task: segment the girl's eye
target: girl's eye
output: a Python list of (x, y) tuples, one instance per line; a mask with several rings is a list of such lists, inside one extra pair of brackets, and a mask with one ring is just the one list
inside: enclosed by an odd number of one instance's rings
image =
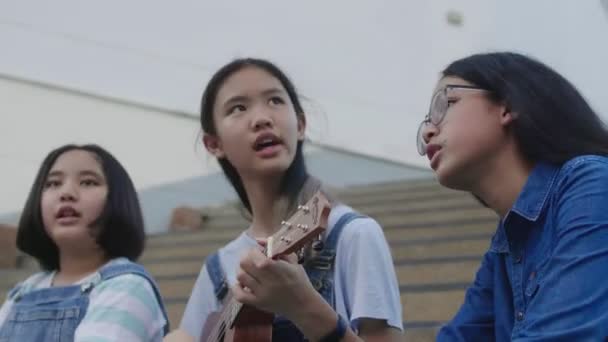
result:
[(61, 185), (60, 181), (56, 180), (47, 180), (44, 185), (44, 187), (45, 189), (58, 187), (59, 186)]
[(446, 102), (447, 107), (450, 107), (458, 101), (457, 99), (448, 99)]
[(90, 186), (98, 186), (99, 184), (99, 182), (93, 179), (86, 179), (81, 181), (81, 185), (89, 187)]
[(235, 105), (229, 108), (228, 114), (232, 114), (245, 111), (246, 109), (247, 108), (243, 105), (238, 104), (240, 105)]
[(276, 96), (269, 98), (269, 103), (275, 105), (283, 104), (286, 102), (280, 97)]

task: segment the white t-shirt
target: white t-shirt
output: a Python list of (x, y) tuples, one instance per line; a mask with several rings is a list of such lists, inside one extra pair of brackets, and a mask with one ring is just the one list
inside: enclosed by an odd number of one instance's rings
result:
[[(402, 314), (399, 289), (392, 257), (381, 227), (373, 218), (359, 218), (353, 220), (344, 227), (338, 242), (335, 262), (334, 277), (336, 311), (350, 322), (352, 328), (357, 330), (359, 318), (367, 318), (386, 320), (389, 326), (402, 329)], [(204, 265), (197, 279), (185, 310), (180, 327), (198, 340), (207, 317), (212, 312), (220, 310), (220, 305), (214, 293), (213, 284)], [(245, 233), (241, 235), (219, 250), (219, 257), (228, 282), (232, 287), (236, 282), (236, 273), (240, 259), (245, 252), (257, 246), (256, 240)], [(330, 213), (326, 235), (330, 233), (336, 223), (342, 215), (354, 210), (344, 205), (340, 205), (333, 208)]]
[[(89, 295), (89, 304), (85, 315), (75, 331), (74, 341), (95, 341), (106, 342), (131, 341), (135, 342), (162, 341), (164, 333), (165, 319), (154, 291), (148, 280), (136, 274), (123, 274), (98, 283), (91, 291)], [(55, 272), (40, 272), (31, 276), (21, 284), (28, 290), (50, 288)], [(8, 316), (13, 304), (13, 299), (7, 299), (0, 310), (0, 328)], [(93, 281), (94, 277), (98, 277), (100, 273), (96, 272), (74, 283), (80, 285)], [(111, 260), (108, 264), (117, 264), (129, 262), (125, 257)]]

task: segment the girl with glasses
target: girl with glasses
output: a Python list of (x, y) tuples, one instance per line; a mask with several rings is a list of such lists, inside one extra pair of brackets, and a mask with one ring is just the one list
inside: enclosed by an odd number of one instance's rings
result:
[(470, 56), (451, 63), (444, 71), (433, 96), (429, 112), (420, 126), (417, 142), (419, 153), (427, 156), (439, 182), (446, 187), (470, 192), (500, 216), (497, 229), (473, 282), (468, 289), (462, 306), (454, 318), (441, 329), (437, 341), (596, 341), (608, 339), (608, 271), (608, 134), (604, 125), (584, 98), (571, 83), (551, 68), (531, 58), (513, 53), (491, 53)]

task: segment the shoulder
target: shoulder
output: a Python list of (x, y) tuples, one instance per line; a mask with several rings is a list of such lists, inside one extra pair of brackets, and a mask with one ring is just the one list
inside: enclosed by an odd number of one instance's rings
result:
[(556, 220), (554, 226), (556, 231), (563, 237), (565, 233), (582, 234), (589, 231), (600, 224), (604, 227), (608, 221), (608, 212), (605, 207), (608, 200), (608, 158), (599, 156), (586, 155), (574, 158), (563, 164), (559, 172), (558, 180), (552, 195), (552, 202), (550, 202), (550, 215)]
[(608, 158), (602, 156), (592, 155), (582, 155), (574, 158), (564, 163), (560, 168), (558, 174), (555, 195), (557, 199), (565, 197), (592, 195), (600, 195), (608, 191)]
[(152, 286), (149, 280), (143, 276), (139, 274), (135, 273), (124, 273), (108, 279), (102, 280), (96, 287), (95, 285), (94, 291), (119, 290), (123, 292), (130, 291), (137, 291), (135, 292), (147, 291), (148, 289), (153, 292)]
[(91, 327), (109, 326), (118, 331), (128, 330), (146, 340), (146, 336), (152, 336), (162, 330), (166, 323), (161, 303), (154, 290), (150, 281), (139, 274), (131, 273), (125, 273), (102, 281), (91, 290), (89, 306), (83, 320), (84, 324), (82, 328), (87, 327), (86, 331)]
[(224, 258), (228, 257), (229, 258), (240, 257), (243, 251), (253, 247), (257, 246), (257, 242), (243, 231), (239, 236), (229, 242), (218, 250), (217, 253), (219, 253), (220, 257)]
[[(384, 320), (392, 327), (402, 329), (401, 306), (399, 300), (399, 289), (394, 266), (389, 246), (384, 236), (383, 230), (376, 220), (368, 216), (358, 217), (350, 221), (345, 225), (337, 245), (335, 265), (335, 290), (337, 302), (342, 303), (347, 309), (349, 319), (352, 325), (358, 328), (360, 323), (369, 318)], [(335, 217), (330, 224), (338, 222), (339, 218), (349, 213), (356, 212), (349, 207), (336, 207)], [(369, 297), (375, 299), (370, 301)]]
[(23, 286), (31, 286), (35, 287), (42, 283), (51, 276), (53, 272), (47, 271), (41, 271), (43, 272), (38, 272), (34, 274), (33, 274), (27, 278), (22, 283)]
[(608, 158), (603, 156), (593, 155), (582, 155), (571, 159), (563, 164), (560, 169), (560, 178), (569, 178), (585, 176), (604, 176), (608, 175)]
[(160, 304), (150, 281), (139, 274), (125, 273), (101, 282), (92, 289), (90, 297), (92, 302), (104, 303), (104, 305), (111, 303), (119, 303), (123, 304), (134, 303), (144, 304), (147, 310), (156, 311), (160, 309)]
[(348, 215), (355, 215), (352, 219), (347, 222), (343, 228), (340, 239), (342, 241), (347, 241), (355, 239), (357, 240), (370, 238), (375, 239), (379, 238), (384, 239), (384, 235), (380, 224), (374, 219), (368, 216), (362, 215), (350, 207), (343, 205), (338, 205), (331, 210), (328, 224), (330, 228), (330, 233), (342, 219)]
[(53, 272), (49, 271), (38, 272), (33, 274), (27, 278), (23, 281), (17, 284), (9, 293), (9, 298), (16, 290), (20, 289), (23, 291), (27, 291), (47, 287), (50, 285), (50, 279), (52, 276)]
[(77, 329), (76, 335), (83, 340), (91, 339), (100, 337), (99, 333), (103, 330), (103, 337), (110, 341), (126, 340), (133, 341), (143, 341), (160, 340), (164, 328), (168, 323), (164, 316), (162, 307), (149, 281), (140, 275), (134, 274), (123, 274), (103, 281), (93, 288), (89, 296), (90, 302), (84, 317)]
[[(231, 269), (232, 264), (241, 256), (243, 251), (256, 245), (256, 242), (244, 232), (211, 254), (207, 255), (201, 269), (197, 282), (197, 284), (201, 281), (209, 282), (210, 278), (208, 275), (209, 269), (208, 271), (209, 266), (219, 266), (225, 272), (227, 267)], [(217, 257), (220, 265), (210, 264), (212, 257)]]
[[(216, 276), (215, 278), (226, 276), (228, 283), (233, 284), (236, 280), (236, 272), (238, 263), (244, 252), (257, 246), (257, 242), (244, 232), (214, 253), (207, 256), (204, 263), (197, 281), (197, 284), (201, 282), (209, 283), (213, 282), (208, 272), (214, 273)], [(216, 263), (213, 263), (211, 257), (213, 255), (217, 256)]]
[(155, 285), (152, 279), (141, 265), (130, 261), (125, 258), (119, 258), (111, 261), (101, 268), (100, 273), (106, 273), (107, 278), (102, 275), (100, 282), (92, 289), (91, 296), (92, 301), (98, 297), (111, 301), (126, 300), (134, 300), (146, 303), (149, 309), (154, 310), (158, 307), (158, 301), (154, 287)]
[[(328, 234), (331, 234), (333, 229), (339, 224), (339, 220), (349, 214), (356, 214), (355, 218), (349, 221), (344, 225), (340, 234), (336, 245), (338, 257), (342, 262), (355, 262), (355, 259), (368, 258), (384, 261), (390, 259), (390, 250), (383, 231), (379, 223), (373, 218), (359, 214), (351, 208), (343, 205), (335, 207), (330, 215), (329, 223), (330, 229)], [(326, 241), (334, 239), (327, 238)], [(331, 245), (336, 242), (329, 242)]]
[[(110, 281), (110, 283), (119, 282), (128, 282), (136, 279), (139, 281), (146, 281), (154, 285), (156, 285), (152, 277), (142, 265), (123, 257), (113, 259), (100, 268), (97, 273), (101, 279), (102, 282), (106, 282)], [(112, 281), (112, 280), (116, 278), (120, 279)]]
[(111, 274), (134, 273), (146, 273), (142, 265), (132, 261), (124, 257), (119, 257), (110, 260), (98, 270), (101, 273)]

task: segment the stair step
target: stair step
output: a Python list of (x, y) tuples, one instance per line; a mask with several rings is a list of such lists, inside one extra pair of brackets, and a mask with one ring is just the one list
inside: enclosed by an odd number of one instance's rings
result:
[[(439, 324), (450, 320), (453, 315), (458, 309), (464, 298), (464, 290), (459, 290), (423, 293), (402, 293), (401, 296), (403, 315), (406, 325), (410, 324), (413, 326), (420, 325), (424, 326), (426, 322), (436, 322)], [(165, 296), (166, 307), (170, 321), (174, 329), (180, 323), (185, 307), (187, 298), (182, 298), (179, 300), (171, 299)], [(161, 288), (161, 291), (171, 292), (171, 289)], [(179, 285), (176, 285), (175, 291), (179, 291)], [(187, 289), (188, 293), (192, 289)]]
[(475, 240), (463, 241), (451, 241), (425, 245), (412, 245), (400, 247), (391, 246), (391, 251), (394, 259), (397, 260), (399, 259), (422, 258), (426, 256), (441, 257), (455, 257), (472, 254), (483, 255), (488, 248), (489, 244), (489, 239), (473, 239)]
[[(434, 179), (418, 181), (408, 181), (378, 184), (333, 192), (336, 198), (352, 206), (359, 211), (376, 219), (383, 228), (394, 260), (401, 293), (401, 300), (406, 326), (406, 341), (433, 341), (439, 326), (450, 319), (458, 309), (464, 298), (465, 290), (473, 280), (483, 255), (487, 250), (498, 220), (496, 214), (482, 206), (469, 194), (446, 189), (438, 185)], [(203, 265), (205, 257), (238, 236), (249, 224), (239, 207), (232, 202), (200, 211), (209, 217), (201, 230), (194, 232), (173, 232), (149, 236), (144, 254), (140, 260), (158, 282), (173, 328), (178, 327), (188, 297)], [(25, 269), (0, 271), (0, 289), (5, 293), (15, 283), (24, 279), (38, 269), (31, 257)]]
[(457, 311), (463, 302), (465, 291), (461, 289), (447, 291), (433, 292), (401, 293), (401, 297), (404, 321), (408, 322), (425, 321), (431, 321), (442, 322), (449, 321)]
[(430, 283), (439, 284), (449, 282), (471, 283), (480, 264), (479, 260), (475, 261), (466, 261), (462, 262), (428, 265), (400, 265), (396, 266), (396, 270), (399, 284), (406, 285), (426, 284)]
[[(393, 228), (406, 227), (414, 225), (425, 226), (435, 226), (443, 224), (450, 225), (450, 224), (466, 222), (474, 223), (483, 220), (494, 225), (497, 221), (497, 217), (494, 213), (483, 208), (471, 208), (450, 212), (430, 212), (407, 214), (403, 215), (396, 213), (374, 217), (380, 224), (384, 228), (388, 229)], [(246, 221), (236, 220), (233, 222), (226, 220), (227, 221), (217, 223), (209, 222), (202, 231), (233, 231), (234, 237), (249, 225)]]

